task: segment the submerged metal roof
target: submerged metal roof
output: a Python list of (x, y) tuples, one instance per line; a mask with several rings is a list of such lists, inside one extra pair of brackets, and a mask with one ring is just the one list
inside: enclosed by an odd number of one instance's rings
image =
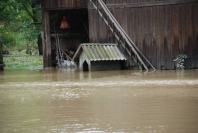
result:
[(86, 57), (91, 61), (99, 61), (116, 60), (126, 60), (125, 56), (124, 56), (118, 48), (117, 44), (112, 44), (106, 43), (102, 44), (98, 43), (84, 43), (86, 44), (81, 44), (74, 56), (73, 59), (73, 60), (79, 55), (81, 51), (83, 51)]

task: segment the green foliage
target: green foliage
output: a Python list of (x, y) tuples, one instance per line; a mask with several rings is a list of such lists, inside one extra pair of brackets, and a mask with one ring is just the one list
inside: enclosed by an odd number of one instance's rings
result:
[(38, 13), (32, 9), (31, 4), (31, 0), (1, 0), (0, 7), (0, 39), (2, 40), (3, 48), (10, 49), (16, 49), (18, 50), (25, 49), (30, 45), (35, 45), (31, 47), (36, 47), (36, 42), (40, 29), (40, 25), (36, 25), (33, 23), (37, 23), (40, 22), (40, 17), (39, 13)]
[(2, 35), (1, 33), (0, 39), (1, 37), (2, 45), (5, 44), (7, 45), (4, 45), (4, 48), (10, 47), (15, 44), (15, 40), (14, 37), (15, 37), (13, 33), (11, 32), (6, 31), (5, 33), (4, 31)]
[(27, 55), (25, 51), (24, 50), (20, 52), (16, 51), (11, 52), (11, 55), (7, 56), (4, 57), (4, 63), (6, 64), (5, 69), (6, 70), (35, 70), (42, 69), (43, 64), (42, 63), (42, 57), (37, 55), (31, 56), (32, 55)]

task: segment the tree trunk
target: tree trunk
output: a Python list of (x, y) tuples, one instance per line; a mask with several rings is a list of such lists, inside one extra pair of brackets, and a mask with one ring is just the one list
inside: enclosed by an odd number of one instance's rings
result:
[(4, 67), (3, 60), (2, 49), (2, 45), (0, 43), (0, 71), (3, 71)]

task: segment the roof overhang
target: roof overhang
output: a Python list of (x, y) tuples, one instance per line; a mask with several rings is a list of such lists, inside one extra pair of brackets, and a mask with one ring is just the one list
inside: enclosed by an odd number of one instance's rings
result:
[(77, 60), (81, 54), (83, 52), (89, 61), (122, 61), (127, 60), (126, 58), (119, 49), (117, 44), (106, 43), (100, 44), (102, 43), (83, 43), (85, 44), (81, 44), (77, 50), (73, 58), (73, 60)]

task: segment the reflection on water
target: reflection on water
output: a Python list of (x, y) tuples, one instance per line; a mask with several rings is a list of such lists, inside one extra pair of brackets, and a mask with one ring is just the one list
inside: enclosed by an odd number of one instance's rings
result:
[(46, 71), (34, 71), (30, 72), (26, 71), (15, 72), (11, 71), (0, 73), (0, 133), (71, 133), (75, 132), (80, 133), (94, 132), (99, 133), (107, 132), (130, 133), (196, 133), (198, 129), (198, 70), (194, 70), (181, 72), (169, 71), (165, 71), (150, 73), (144, 73), (132, 71), (104, 71), (90, 73), (72, 72), (52, 70)]

